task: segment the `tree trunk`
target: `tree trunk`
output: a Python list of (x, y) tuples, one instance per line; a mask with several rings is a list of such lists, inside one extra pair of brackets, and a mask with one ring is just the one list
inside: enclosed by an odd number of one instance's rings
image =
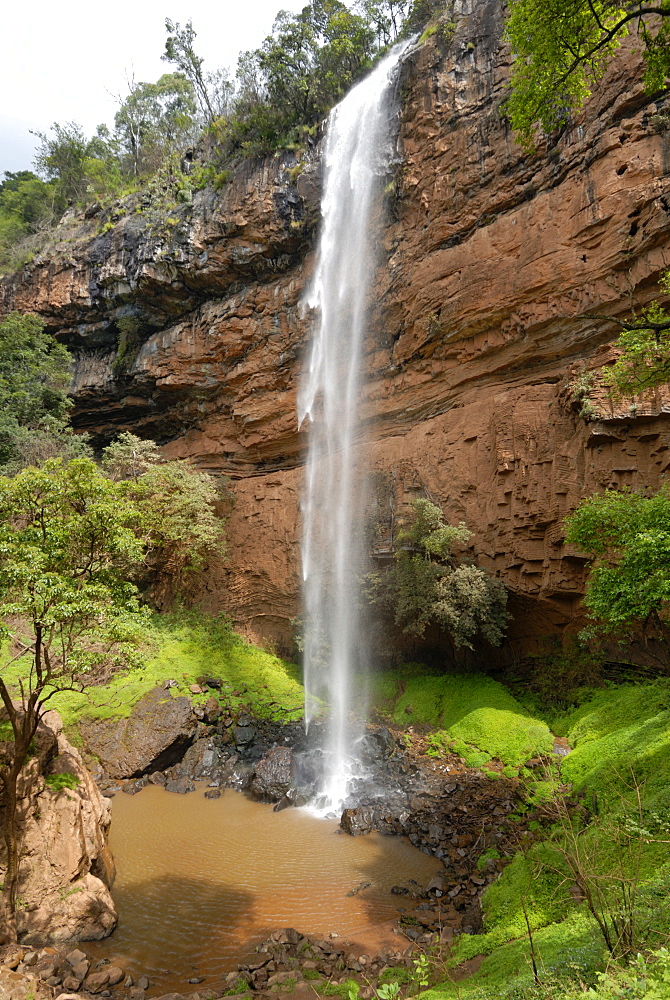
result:
[(0, 933), (0, 939), (4, 937), (4, 943), (17, 943), (16, 907), (18, 888), (19, 862), (19, 848), (16, 824), (18, 779), (21, 768), (16, 766), (16, 760), (5, 776), (4, 785), (3, 839), (5, 844), (7, 863), (3, 886), (2, 899), (3, 918)]

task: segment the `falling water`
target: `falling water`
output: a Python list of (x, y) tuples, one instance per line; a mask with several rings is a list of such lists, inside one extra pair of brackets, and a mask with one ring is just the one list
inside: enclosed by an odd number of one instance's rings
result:
[(363, 503), (361, 476), (357, 474), (354, 451), (360, 422), (359, 403), (369, 280), (374, 259), (370, 234), (375, 199), (391, 159), (391, 98), (397, 66), (409, 43), (397, 46), (330, 114), (325, 142), (321, 234), (314, 277), (304, 304), (318, 315), (310, 357), (299, 400), (299, 421), (310, 418), (309, 449), (303, 510), (304, 521), (302, 554), (305, 616), (304, 661), (305, 665), (306, 723), (308, 729), (321, 698), (331, 706), (330, 730), (324, 756), (321, 804), (336, 810), (345, 801), (355, 756), (356, 730), (351, 721), (353, 703), (352, 676), (365, 660), (359, 617), (359, 580), (362, 567), (361, 511)]

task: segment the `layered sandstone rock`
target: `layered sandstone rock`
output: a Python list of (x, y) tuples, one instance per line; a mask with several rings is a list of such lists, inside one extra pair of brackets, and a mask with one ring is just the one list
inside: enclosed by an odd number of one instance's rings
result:
[[(494, 0), (460, 0), (455, 37), (445, 42), (439, 32), (408, 58), (403, 70), (398, 170), (387, 192), (367, 349), (361, 452), (400, 504), (426, 491), (455, 520), (469, 524), (476, 559), (500, 575), (512, 593), (517, 639), (557, 629), (573, 621), (584, 585), (583, 560), (563, 544), (563, 520), (583, 496), (608, 485), (657, 486), (668, 467), (667, 403), (656, 397), (614, 411), (598, 391), (587, 409), (573, 386), (610, 358), (615, 328), (582, 314), (624, 315), (655, 296), (657, 276), (670, 264), (670, 123), (665, 96), (650, 97), (641, 90), (639, 53), (628, 43), (579, 119), (534, 156), (526, 156), (514, 142), (501, 112), (510, 58), (502, 40), (501, 5)], [(77, 425), (106, 439), (125, 428), (160, 439), (168, 453), (231, 476), (237, 500), (229, 528), (231, 556), (227, 566), (211, 566), (203, 582), (203, 597), (212, 609), (226, 608), (252, 637), (286, 642), (298, 603), (301, 468), (305, 442), (296, 424), (296, 394), (309, 325), (298, 306), (309, 277), (318, 189), (318, 156), (312, 151), (297, 166), (294, 153), (245, 166), (221, 195), (201, 191), (177, 231), (148, 225), (141, 214), (121, 219), (111, 232), (94, 235), (97, 221), (82, 222), (75, 240), (2, 283), (2, 308), (36, 309), (76, 352)], [(119, 365), (117, 321), (129, 313), (138, 316), (142, 344), (137, 354)]]
[[(22, 903), (17, 912), (18, 939), (27, 944), (42, 944), (49, 941), (92, 940), (106, 937), (116, 925), (117, 915), (109, 890), (114, 876), (114, 864), (105, 841), (112, 815), (109, 802), (101, 796), (78, 752), (64, 736), (59, 716), (54, 712), (47, 712), (38, 732), (41, 745), (50, 744), (49, 748), (29, 761), (20, 778), (19, 828), (21, 847), (19, 894)], [(79, 780), (76, 788), (53, 789), (45, 780), (43, 774), (65, 772)]]

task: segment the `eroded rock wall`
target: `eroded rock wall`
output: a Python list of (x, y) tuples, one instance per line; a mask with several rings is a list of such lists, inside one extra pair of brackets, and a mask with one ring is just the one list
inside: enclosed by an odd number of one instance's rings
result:
[[(19, 940), (27, 944), (42, 944), (52, 941), (93, 940), (106, 937), (116, 927), (117, 915), (109, 890), (114, 878), (114, 864), (105, 839), (112, 818), (110, 804), (99, 792), (78, 751), (64, 736), (59, 715), (53, 711), (45, 714), (37, 734), (39, 752), (26, 765), (20, 777), (18, 823), (21, 851), (18, 893), (21, 903), (17, 911), (17, 925)], [(56, 790), (45, 781), (44, 775), (66, 772), (77, 780), (77, 787)], [(2, 872), (3, 857), (0, 849), (0, 876)]]
[[(455, 520), (464, 520), (474, 532), (473, 550), (480, 563), (498, 572), (513, 594), (514, 636), (523, 640), (573, 623), (584, 582), (583, 560), (563, 545), (562, 520), (583, 496), (607, 485), (657, 486), (668, 465), (667, 404), (655, 397), (615, 412), (594, 386), (586, 420), (569, 382), (609, 360), (616, 329), (583, 314), (625, 315), (654, 296), (659, 273), (670, 264), (670, 122), (665, 95), (647, 96), (640, 85), (640, 55), (627, 43), (581, 116), (534, 157), (521, 153), (501, 113), (510, 58), (502, 40), (502, 6), (495, 0), (459, 0), (456, 33), (447, 41), (439, 32), (409, 57), (402, 72), (399, 147), (402, 162), (387, 193), (371, 307), (361, 445), (371, 468), (392, 484), (397, 505), (425, 491)], [(252, 637), (287, 644), (298, 603), (300, 495), (305, 442), (296, 425), (296, 394), (310, 324), (298, 307), (311, 270), (319, 181), (318, 150), (298, 161), (292, 152), (244, 167), (222, 193), (200, 192), (178, 226), (171, 229), (133, 214), (103, 233), (97, 219), (83, 221), (69, 243), (1, 284), (1, 308), (37, 309), (76, 352), (77, 424), (104, 439), (125, 428), (159, 439), (168, 453), (231, 476), (237, 498), (229, 529), (231, 559), (225, 566), (211, 566), (202, 581), (202, 597), (211, 609), (226, 608)], [(120, 358), (118, 320), (130, 314), (139, 320), (137, 348)]]

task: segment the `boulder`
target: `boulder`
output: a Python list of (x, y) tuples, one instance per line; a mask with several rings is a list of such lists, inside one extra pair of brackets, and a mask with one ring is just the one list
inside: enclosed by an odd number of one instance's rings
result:
[(168, 780), (165, 786), (167, 791), (179, 794), (185, 794), (189, 792), (195, 791), (195, 785), (187, 776)]
[(235, 743), (239, 746), (243, 746), (252, 742), (256, 734), (256, 731), (254, 727), (250, 725), (244, 726), (238, 725), (233, 727), (233, 735)]
[[(19, 794), (22, 801), (22, 825), (21, 896), (25, 904), (16, 914), (20, 940), (26, 945), (41, 945), (48, 941), (63, 941), (101, 939), (111, 933), (117, 921), (116, 911), (109, 891), (114, 875), (114, 865), (106, 843), (106, 836), (111, 818), (110, 804), (100, 793), (79, 754), (62, 733), (62, 724), (56, 712), (48, 712), (42, 720), (43, 733), (40, 744), (53, 750), (31, 759), (23, 770), (19, 782)], [(77, 779), (76, 787), (57, 790), (44, 783), (42, 768), (48, 760), (49, 769), (58, 762)], [(79, 973), (85, 955), (72, 971), (75, 978), (83, 978)], [(34, 961), (29, 952), (23, 964)], [(40, 951), (40, 962), (50, 953)]]
[(340, 826), (347, 833), (353, 836), (366, 834), (375, 829), (375, 809), (369, 806), (360, 806), (360, 807), (345, 809), (342, 814)]
[(254, 797), (267, 801), (277, 802), (285, 798), (294, 779), (293, 757), (292, 750), (288, 747), (274, 747), (256, 764), (249, 777), (248, 788)]
[(112, 778), (137, 777), (156, 771), (161, 771), (180, 760), (196, 735), (198, 723), (192, 712), (190, 702), (186, 697), (174, 697), (163, 687), (155, 687), (136, 704), (128, 718), (100, 720), (82, 724), (81, 729), (87, 749), (99, 759), (106, 773)]

